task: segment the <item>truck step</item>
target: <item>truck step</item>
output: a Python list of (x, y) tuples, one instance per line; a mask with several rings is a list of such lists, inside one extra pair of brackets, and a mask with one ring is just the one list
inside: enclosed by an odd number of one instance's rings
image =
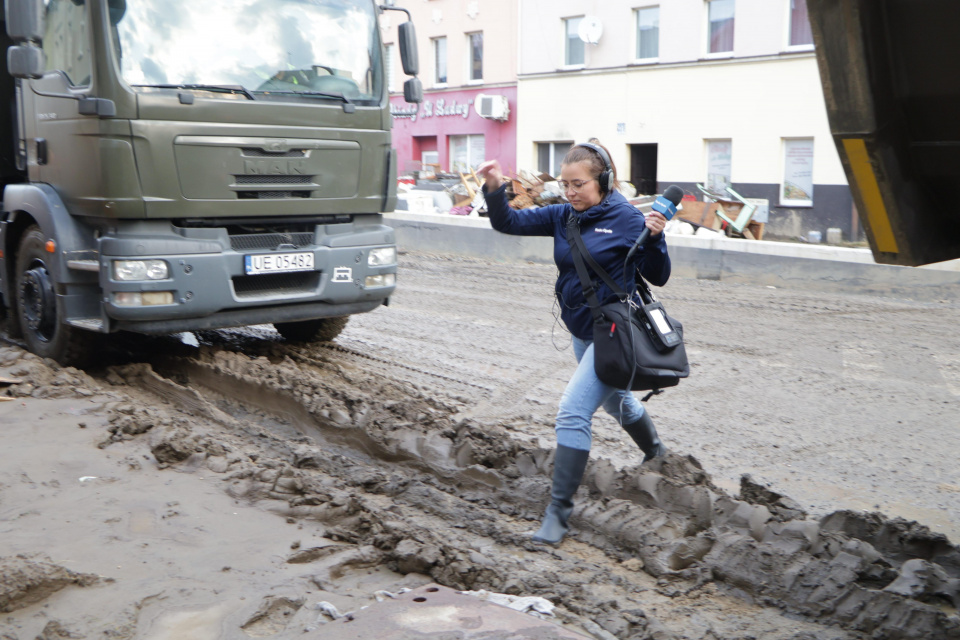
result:
[(75, 270), (99, 272), (100, 268), (99, 260), (84, 260), (80, 259), (78, 260), (68, 260), (67, 263), (68, 268)]
[(73, 326), (87, 330), (100, 332), (103, 327), (103, 322), (101, 318), (73, 318), (67, 320), (67, 323)]

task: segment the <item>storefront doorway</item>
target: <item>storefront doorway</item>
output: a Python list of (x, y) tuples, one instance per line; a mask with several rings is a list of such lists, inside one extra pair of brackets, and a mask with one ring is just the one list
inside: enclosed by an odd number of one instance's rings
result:
[(655, 142), (650, 144), (629, 144), (631, 161), (630, 174), (630, 181), (637, 190), (637, 195), (652, 195), (658, 193), (657, 166), (658, 146)]

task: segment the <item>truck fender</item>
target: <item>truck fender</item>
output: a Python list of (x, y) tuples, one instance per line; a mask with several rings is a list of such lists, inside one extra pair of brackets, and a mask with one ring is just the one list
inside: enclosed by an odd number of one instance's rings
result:
[(3, 250), (4, 259), (0, 262), (0, 284), (5, 303), (9, 307), (14, 285), (15, 254), (22, 231), (31, 224), (36, 223), (45, 235), (56, 244), (48, 266), (57, 283), (89, 282), (91, 274), (75, 271), (67, 268), (65, 256), (72, 252), (95, 250), (97, 246), (93, 227), (83, 224), (70, 214), (59, 195), (52, 187), (46, 184), (28, 184), (16, 184), (5, 186), (3, 194), (3, 210), (6, 216), (0, 227), (0, 246)]

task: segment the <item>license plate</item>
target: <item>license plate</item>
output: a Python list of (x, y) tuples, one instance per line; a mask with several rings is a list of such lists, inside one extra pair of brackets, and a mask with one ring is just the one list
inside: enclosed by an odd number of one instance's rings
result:
[(295, 253), (255, 254), (244, 256), (245, 264), (245, 274), (250, 275), (273, 273), (281, 273), (314, 270), (314, 254), (310, 252), (297, 252)]

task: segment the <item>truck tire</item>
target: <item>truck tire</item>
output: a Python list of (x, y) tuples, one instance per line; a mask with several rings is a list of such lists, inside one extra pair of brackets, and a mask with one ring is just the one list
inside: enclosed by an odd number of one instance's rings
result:
[(349, 317), (333, 317), (302, 321), (273, 323), (276, 330), (287, 340), (293, 342), (315, 342), (330, 341), (334, 339), (340, 334), (347, 324)]
[(39, 227), (34, 225), (28, 228), (21, 239), (16, 259), (16, 271), (15, 312), (27, 349), (39, 356), (53, 359), (65, 366), (81, 366), (87, 363), (95, 350), (96, 335), (65, 324), (61, 306), (56, 295), (57, 285), (47, 264), (52, 256), (45, 248), (46, 239)]

